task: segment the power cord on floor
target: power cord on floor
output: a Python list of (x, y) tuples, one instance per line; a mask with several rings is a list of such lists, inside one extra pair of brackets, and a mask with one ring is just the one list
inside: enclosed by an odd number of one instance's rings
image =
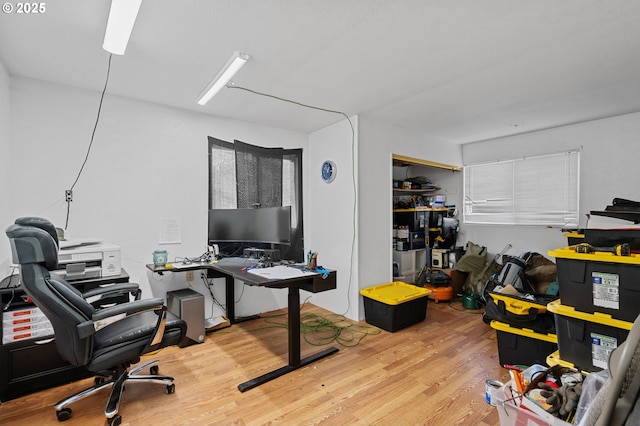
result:
[(484, 307), (483, 307), (476, 309), (471, 309), (467, 308), (462, 305), (462, 298), (455, 298), (449, 302), (449, 307), (457, 311), (469, 314), (483, 314), (484, 312)]
[[(380, 334), (381, 330), (379, 328), (368, 325), (364, 325), (352, 322), (342, 315), (336, 314), (327, 315), (312, 313), (305, 313), (300, 315), (301, 332), (306, 342), (315, 346), (321, 346), (328, 345), (335, 342), (345, 347), (355, 347), (368, 335), (375, 335)], [(278, 328), (288, 328), (286, 318), (287, 314), (281, 314), (266, 317), (262, 317), (264, 321)], [(282, 322), (275, 320), (283, 317), (286, 319)]]
[[(301, 332), (306, 342), (315, 346), (321, 346), (328, 345), (335, 342), (344, 347), (355, 347), (368, 335), (377, 335), (381, 333), (380, 329), (373, 326), (354, 323), (342, 315), (336, 314), (331, 314), (327, 315), (312, 313), (301, 313), (300, 318)], [(239, 330), (219, 330), (220, 333), (228, 332), (250, 332), (274, 328), (288, 328), (287, 313), (260, 317), (269, 325), (265, 326)]]

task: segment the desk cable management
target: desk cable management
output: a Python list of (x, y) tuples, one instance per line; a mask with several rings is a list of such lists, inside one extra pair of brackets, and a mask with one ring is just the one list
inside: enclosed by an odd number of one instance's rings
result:
[[(211, 296), (212, 300), (211, 306), (212, 306), (211, 316), (205, 319), (212, 319), (214, 314), (214, 308), (217, 304), (217, 306), (224, 311), (226, 311), (226, 306), (220, 303), (217, 299), (212, 289), (214, 283), (208, 280), (205, 273), (201, 273), (200, 276), (204, 286), (208, 291)], [(234, 303), (238, 303), (242, 297), (244, 293), (244, 286), (243, 284), (241, 294), (237, 301), (234, 301)]]

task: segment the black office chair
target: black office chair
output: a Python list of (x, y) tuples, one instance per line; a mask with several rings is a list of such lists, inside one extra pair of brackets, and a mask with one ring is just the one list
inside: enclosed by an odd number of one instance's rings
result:
[[(58, 420), (63, 421), (71, 418), (71, 410), (68, 405), (108, 387), (112, 388), (105, 412), (109, 425), (118, 426), (122, 420), (118, 412), (119, 401), (126, 381), (149, 382), (164, 384), (169, 395), (175, 392), (173, 377), (158, 375), (157, 359), (128, 371), (130, 366), (140, 361), (140, 355), (168, 346), (179, 344), (186, 334), (187, 323), (166, 311), (163, 299), (143, 299), (98, 309), (87, 301), (79, 291), (51, 271), (58, 266), (58, 241), (55, 226), (45, 219), (29, 217), (19, 219), (5, 231), (11, 242), (13, 262), (19, 264), (23, 289), (52, 323), (57, 348), (63, 358), (72, 365), (84, 367), (95, 374), (94, 386), (62, 400), (55, 405)], [(146, 368), (150, 368), (151, 375), (136, 374)]]

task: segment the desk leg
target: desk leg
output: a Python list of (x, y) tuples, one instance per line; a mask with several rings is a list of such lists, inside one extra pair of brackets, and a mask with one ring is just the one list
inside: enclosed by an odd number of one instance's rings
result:
[(300, 348), (300, 306), (299, 287), (290, 287), (288, 295), (288, 314), (289, 362), (289, 366), (294, 367), (300, 366), (301, 359)]
[(300, 336), (300, 305), (299, 288), (294, 286), (290, 286), (288, 297), (288, 328), (289, 350), (289, 361), (288, 365), (238, 385), (238, 389), (242, 392), (253, 388), (309, 364), (334, 353), (338, 352), (338, 348), (333, 347), (325, 349), (317, 353), (301, 359)]
[(235, 324), (235, 294), (234, 289), (235, 279), (231, 276), (225, 276), (225, 283), (226, 289), (225, 287), (226, 299), (226, 312), (231, 324)]
[(227, 316), (231, 324), (234, 324), (253, 319), (259, 318), (259, 315), (253, 315), (245, 317), (240, 318), (236, 318), (235, 313), (235, 279), (231, 276), (225, 276), (226, 296), (226, 310)]

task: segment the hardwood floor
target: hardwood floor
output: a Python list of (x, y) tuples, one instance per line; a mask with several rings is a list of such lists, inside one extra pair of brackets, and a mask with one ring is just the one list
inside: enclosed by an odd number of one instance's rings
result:
[[(175, 377), (176, 393), (168, 396), (163, 386), (143, 383), (128, 385), (120, 407), (123, 425), (436, 425), (494, 426), (499, 424), (497, 409), (485, 403), (485, 380), (490, 379), (507, 380), (507, 372), (499, 366), (495, 331), (483, 323), (478, 311), (464, 310), (459, 302), (436, 304), (429, 300), (426, 321), (393, 333), (384, 331), (367, 335), (354, 348), (337, 345), (340, 351), (328, 357), (244, 393), (238, 391), (237, 384), (287, 364), (287, 331), (272, 322), (286, 323), (285, 310), (264, 314), (262, 318), (242, 323), (208, 334), (204, 343), (183, 348), (166, 348), (142, 359), (159, 359), (161, 372)], [(0, 425), (58, 425), (53, 405), (61, 398), (90, 385), (93, 379), (86, 379), (5, 402), (0, 407)], [(73, 404), (73, 416), (64, 425), (101, 425), (105, 423), (103, 412), (108, 396), (105, 391)], [(312, 305), (304, 305), (301, 314), (331, 315), (327, 311)], [(302, 340), (302, 357), (321, 349)]]

